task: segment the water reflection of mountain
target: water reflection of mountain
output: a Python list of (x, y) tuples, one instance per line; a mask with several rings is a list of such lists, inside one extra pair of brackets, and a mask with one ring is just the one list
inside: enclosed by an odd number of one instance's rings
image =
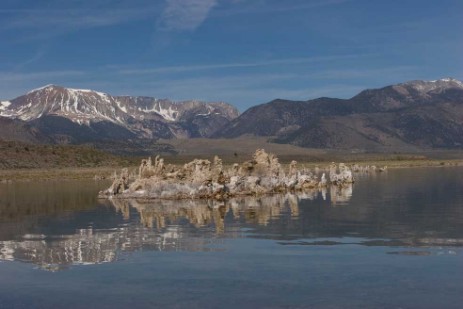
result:
[(44, 269), (57, 270), (78, 264), (82, 265), (95, 264), (115, 261), (125, 252), (130, 252), (142, 250), (169, 251), (208, 251), (207, 245), (212, 242), (204, 238), (184, 237), (181, 227), (171, 226), (161, 232), (129, 224), (126, 226), (122, 226), (107, 230), (82, 229), (71, 235), (54, 236), (40, 235), (24, 235), (22, 240), (0, 242), (0, 259), (4, 260), (29, 262), (35, 264)]
[[(231, 230), (227, 230), (226, 237), (230, 238), (241, 237), (241, 232), (232, 226), (239, 227), (241, 220), (250, 226), (261, 225), (265, 226), (272, 220), (276, 220), (284, 215), (295, 218), (299, 215), (299, 199), (316, 199), (319, 195), (318, 190), (299, 196), (289, 194), (237, 199), (224, 202), (201, 200), (172, 201), (168, 200), (152, 202), (129, 200), (106, 201), (98, 209), (91, 217), (86, 217), (86, 212), (79, 215), (85, 220), (79, 224), (91, 223), (91, 227), (74, 229), (75, 233), (64, 234), (59, 222), (46, 221), (56, 227), (31, 228), (35, 233), (16, 235), (13, 240), (0, 241), (0, 260), (14, 260), (34, 263), (45, 269), (56, 270), (75, 264), (92, 264), (116, 261), (123, 253), (142, 250), (159, 251), (204, 251), (219, 250), (226, 227), (230, 223)], [(98, 228), (103, 213), (115, 225), (105, 228)], [(66, 221), (72, 226), (78, 225), (79, 214), (76, 218), (66, 217)], [(110, 217), (117, 217), (121, 213), (123, 217), (116, 220)]]
[(314, 191), (298, 196), (290, 194), (235, 199), (224, 202), (210, 201), (168, 201), (117, 200), (100, 204), (94, 199), (100, 187), (90, 184), (56, 184), (55, 190), (45, 189), (42, 184), (29, 184), (34, 195), (27, 195), (24, 191), (0, 189), (0, 259), (30, 262), (47, 269), (61, 269), (74, 264), (90, 264), (112, 262), (135, 251), (210, 251), (226, 249), (225, 239), (240, 238), (268, 238), (287, 244), (321, 244), (318, 239), (355, 238), (364, 245), (407, 246), (463, 246), (463, 169), (424, 169), (391, 171), (381, 175), (360, 177), (354, 188), (350, 187), (341, 188), (331, 187), (324, 191)]

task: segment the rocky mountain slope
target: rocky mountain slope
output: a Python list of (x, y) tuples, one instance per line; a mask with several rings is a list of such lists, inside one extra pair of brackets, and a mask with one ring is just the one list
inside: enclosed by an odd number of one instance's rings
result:
[[(31, 91), (24, 95), (9, 101), (0, 101), (0, 117), (13, 119), (19, 123), (22, 122), (34, 127), (48, 138), (59, 143), (80, 143), (98, 140), (125, 139), (149, 139), (183, 137), (207, 137), (214, 133), (224, 125), (239, 115), (237, 109), (230, 105), (222, 102), (208, 103), (197, 101), (173, 102), (166, 99), (157, 99), (149, 97), (115, 96), (91, 90), (65, 88), (54, 85), (49, 85)], [(38, 141), (45, 141), (41, 137)], [(9, 136), (0, 136), (5, 139)]]
[(273, 141), (306, 147), (325, 148), (338, 148), (370, 150), (406, 148), (415, 147), (430, 147), (459, 148), (463, 146), (463, 82), (448, 78), (434, 81), (413, 81), (377, 89), (365, 90), (350, 99), (344, 100), (329, 98), (322, 98), (306, 101), (275, 100), (268, 103), (252, 107), (215, 134), (216, 137), (230, 138), (248, 134), (259, 136), (271, 136)]
[[(98, 144), (115, 151), (123, 147), (126, 154), (141, 153), (137, 150), (152, 149), (158, 139), (192, 138), (196, 137), (233, 138), (249, 135), (268, 138), (274, 142), (312, 148), (333, 148), (365, 151), (392, 150), (406, 150), (422, 148), (463, 148), (463, 82), (449, 78), (432, 81), (412, 81), (377, 89), (368, 89), (349, 99), (321, 98), (305, 101), (293, 101), (278, 99), (265, 104), (252, 107), (240, 115), (236, 108), (226, 103), (208, 103), (197, 101), (173, 102), (169, 100), (147, 97), (115, 96), (91, 90), (73, 89), (52, 85), (33, 90), (24, 95), (9, 101), (0, 101), (0, 140), (14, 140), (31, 143), (81, 144), (86, 143)], [(167, 149), (170, 154), (172, 149)]]
[(40, 142), (43, 143), (50, 143), (53, 141), (50, 139), (37, 128), (23, 121), (16, 119), (12, 118), (0, 117), (0, 140), (24, 142), (25, 143), (36, 143)]

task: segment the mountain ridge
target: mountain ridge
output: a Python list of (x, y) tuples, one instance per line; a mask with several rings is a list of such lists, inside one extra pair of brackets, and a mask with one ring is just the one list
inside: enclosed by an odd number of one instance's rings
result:
[[(303, 101), (279, 99), (251, 107), (241, 114), (232, 105), (222, 102), (204, 102), (195, 100), (176, 102), (166, 99), (138, 96), (116, 96), (93, 90), (67, 88), (55, 85), (47, 85), (30, 91), (24, 95), (8, 101), (0, 101), (0, 116), (10, 121), (0, 121), (0, 127), (9, 127), (0, 134), (0, 139), (12, 138), (27, 141), (36, 139), (40, 143), (66, 143), (77, 144), (102, 140), (109, 142), (117, 140), (147, 140), (202, 137), (211, 138), (235, 138), (245, 135), (264, 136), (275, 142), (313, 148), (338, 148), (372, 150), (414, 147), (458, 148), (463, 146), (463, 82), (452, 78), (446, 78), (432, 81), (415, 80), (375, 89), (367, 89), (348, 99), (343, 99), (324, 97)], [(16, 127), (19, 133), (11, 134)]]
[(276, 100), (252, 107), (233, 120), (213, 136), (223, 138), (235, 138), (245, 134), (270, 137), (270, 141), (312, 148), (337, 148), (370, 150), (374, 151), (386, 148), (431, 147), (453, 148), (463, 146), (463, 82), (449, 78), (432, 81), (411, 81), (376, 89), (367, 89), (349, 99), (321, 98), (306, 101)]
[[(56, 134), (62, 135), (54, 124), (59, 116), (81, 126), (83, 131), (103, 123), (113, 127), (118, 126), (129, 132), (133, 133), (134, 137), (149, 139), (183, 137), (206, 137), (239, 114), (236, 108), (224, 102), (204, 102), (195, 100), (175, 102), (167, 99), (160, 99), (149, 97), (123, 96), (113, 96), (109, 94), (93, 90), (67, 88), (55, 85), (47, 85), (30, 91), (23, 95), (8, 101), (1, 101), (0, 108), (0, 116), (32, 123), (49, 130), (58, 130)], [(73, 125), (64, 120), (60, 120), (68, 127)], [(96, 137), (88, 135), (89, 141)], [(81, 143), (85, 138), (76, 141)]]

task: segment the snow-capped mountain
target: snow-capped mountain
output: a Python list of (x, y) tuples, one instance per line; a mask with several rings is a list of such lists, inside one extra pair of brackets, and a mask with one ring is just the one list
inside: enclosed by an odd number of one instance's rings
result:
[(231, 105), (221, 102), (208, 103), (197, 101), (174, 102), (166, 99), (159, 99), (148, 97), (120, 96), (112, 96), (108, 94), (92, 90), (67, 88), (54, 85), (49, 85), (30, 91), (26, 94), (11, 100), (0, 102), (0, 116), (35, 123), (39, 122), (41, 126), (54, 123), (52, 130), (56, 130), (56, 117), (61, 117), (75, 124), (92, 128), (103, 123), (108, 123), (111, 127), (119, 126), (139, 137), (147, 138), (166, 137), (204, 137), (214, 133), (217, 129), (238, 116), (239, 112)]
[(65, 88), (53, 85), (48, 85), (28, 92), (26, 95), (21, 96), (10, 101), (2, 102), (4, 108), (0, 111), (0, 115), (5, 117), (16, 118), (27, 121), (39, 118), (43, 116), (52, 115), (62, 116), (70, 119), (78, 123), (101, 120), (105, 120), (113, 122), (123, 123), (123, 119), (126, 114), (114, 98), (107, 94), (90, 90)]
[(89, 143), (110, 145), (121, 145), (132, 141), (141, 145), (153, 145), (152, 139), (167, 138), (212, 137), (233, 138), (245, 135), (264, 136), (275, 142), (291, 144), (304, 147), (372, 150), (395, 149), (406, 151), (420, 147), (463, 148), (463, 82), (450, 78), (429, 81), (417, 80), (391, 85), (377, 89), (367, 89), (349, 99), (321, 98), (305, 101), (292, 101), (279, 99), (252, 107), (240, 115), (234, 107), (225, 103), (207, 103), (196, 101), (175, 102), (147, 97), (115, 96), (91, 90), (72, 89), (51, 85), (36, 89), (13, 100), (0, 102), (0, 140), (21, 140), (26, 142), (55, 143)]

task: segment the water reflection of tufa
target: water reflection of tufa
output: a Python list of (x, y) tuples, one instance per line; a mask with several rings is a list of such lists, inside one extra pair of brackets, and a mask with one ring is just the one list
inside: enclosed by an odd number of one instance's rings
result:
[[(126, 223), (110, 229), (96, 229), (90, 228), (76, 230), (75, 234), (67, 235), (36, 235), (27, 234), (18, 240), (0, 241), (0, 259), (4, 260), (29, 262), (38, 265), (40, 268), (53, 271), (67, 268), (71, 265), (84, 265), (114, 262), (125, 252), (132, 252), (140, 250), (161, 251), (207, 251), (218, 250), (221, 240), (220, 234), (227, 232), (227, 237), (240, 237), (239, 232), (232, 229), (226, 231), (226, 215), (230, 218), (228, 222), (243, 222), (250, 225), (266, 226), (273, 220), (285, 215), (295, 219), (299, 217), (299, 202), (303, 199), (313, 200), (319, 198), (326, 198), (327, 192), (325, 188), (306, 191), (302, 194), (286, 194), (266, 195), (259, 198), (251, 197), (239, 197), (227, 201), (205, 200), (161, 200), (151, 201), (131, 199), (115, 199), (106, 201), (107, 205), (114, 208), (121, 213)], [(333, 202), (338, 202), (340, 192), (330, 193)], [(347, 195), (343, 199), (349, 199)]]
[(227, 201), (205, 200), (184, 200), (180, 201), (164, 200), (151, 201), (131, 199), (115, 199), (108, 202), (128, 220), (131, 216), (131, 210), (135, 210), (140, 217), (140, 223), (144, 226), (160, 230), (181, 220), (187, 220), (188, 223), (197, 228), (205, 226), (215, 226), (217, 234), (223, 232), (225, 227), (224, 219), (228, 213), (237, 221), (241, 219), (248, 223), (263, 225), (267, 225), (272, 218), (278, 218), (282, 212), (287, 210), (291, 216), (296, 217), (300, 214), (298, 204), (300, 198), (314, 198), (316, 192), (312, 195), (307, 195), (299, 196), (292, 194), (265, 196), (259, 198), (247, 197), (235, 198)]
[[(214, 224), (218, 233), (224, 230), (224, 219), (227, 214), (231, 213), (234, 219), (238, 220), (242, 217), (249, 223), (263, 225), (267, 225), (272, 218), (277, 218), (284, 210), (288, 209), (291, 216), (296, 217), (299, 215), (299, 204), (300, 200), (314, 200), (318, 198), (327, 199), (327, 188), (321, 188), (319, 189), (307, 190), (303, 193), (297, 194), (285, 194), (265, 195), (258, 198), (254, 197), (238, 197), (224, 201), (210, 200), (184, 200), (180, 201), (168, 200), (159, 200), (153, 201), (141, 199), (112, 199), (108, 201), (127, 221), (131, 216), (131, 209), (135, 209), (140, 217), (140, 223), (147, 227), (161, 229), (181, 219), (186, 219), (192, 226), (199, 227)], [(352, 195), (352, 184), (343, 187), (335, 186), (330, 187), (330, 192), (329, 197), (332, 205), (347, 203), (350, 199)]]
[[(351, 199), (353, 191), (353, 187), (352, 184), (346, 184), (342, 186), (330, 186), (330, 194), (331, 204), (334, 205), (338, 205), (346, 204)], [(323, 196), (326, 196), (326, 192), (325, 195)]]

